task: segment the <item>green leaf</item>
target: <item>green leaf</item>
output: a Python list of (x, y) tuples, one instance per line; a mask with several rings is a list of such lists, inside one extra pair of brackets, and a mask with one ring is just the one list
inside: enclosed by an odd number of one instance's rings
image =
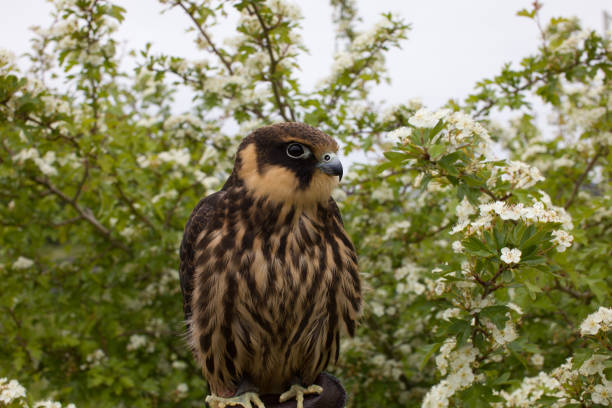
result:
[(574, 351), (572, 362), (572, 368), (573, 370), (577, 370), (582, 366), (584, 362), (590, 358), (594, 353), (595, 352), (591, 349), (587, 348), (580, 348)]
[(436, 160), (436, 158), (446, 151), (446, 146), (444, 145), (439, 144), (435, 144), (431, 146), (427, 148), (427, 150), (432, 160)]
[(472, 236), (461, 242), (463, 245), (467, 253), (475, 256), (488, 257), (496, 254), (493, 252), (481, 241), (477, 237)]
[(495, 305), (484, 308), (479, 312), (479, 316), (486, 318), (493, 322), (497, 327), (498, 329), (502, 330), (505, 326), (505, 324), (508, 319), (507, 313), (510, 309), (504, 305)]
[(443, 343), (444, 342), (437, 342), (439, 343), (435, 343), (427, 345), (421, 348), (425, 351), (425, 355), (419, 367), (420, 370), (423, 370), (429, 359), (439, 350)]
[(556, 403), (559, 399), (560, 398), (548, 395), (543, 395), (543, 396), (539, 398), (536, 402), (544, 406), (550, 406)]
[(384, 152), (384, 156), (389, 160), (394, 163), (398, 163), (410, 157), (406, 154), (407, 153), (392, 151), (387, 151), (389, 152)]
[(526, 17), (532, 19), (535, 17), (536, 11), (535, 9), (530, 11), (526, 9), (520, 9), (516, 14), (517, 16)]

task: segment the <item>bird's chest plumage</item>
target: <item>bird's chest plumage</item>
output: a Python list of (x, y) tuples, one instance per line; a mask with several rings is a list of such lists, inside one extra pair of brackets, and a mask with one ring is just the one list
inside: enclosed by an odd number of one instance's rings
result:
[[(208, 380), (224, 384), (247, 375), (262, 391), (279, 392), (295, 375), (311, 382), (338, 352), (339, 330), (342, 323), (351, 333), (359, 304), (359, 287), (356, 256), (339, 220), (323, 206), (307, 210), (275, 204), (251, 197), (242, 190), (227, 195), (211, 225), (200, 234), (195, 255), (195, 284), (192, 302), (194, 339), (198, 340)], [(337, 299), (346, 299), (340, 304)]]

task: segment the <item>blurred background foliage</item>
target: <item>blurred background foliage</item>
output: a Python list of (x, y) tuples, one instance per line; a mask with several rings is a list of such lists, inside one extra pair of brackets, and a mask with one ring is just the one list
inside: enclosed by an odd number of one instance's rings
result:
[[(542, 27), (539, 52), (522, 60), (519, 67), (504, 66), (496, 77), (481, 80), (466, 101), (450, 100), (445, 110), (429, 111), (414, 99), (393, 107), (370, 101), (368, 92), (385, 79), (385, 53), (407, 39), (410, 26), (400, 17), (389, 13), (367, 31), (357, 31), (358, 11), (351, 0), (331, 0), (339, 50), (327, 76), (312, 92), (303, 90), (297, 77), (297, 56), (306, 51), (300, 39), (300, 11), (296, 5), (280, 0), (205, 1), (161, 0), (167, 7), (182, 9), (192, 24), (188, 31), (203, 54), (199, 61), (152, 53), (149, 47), (128, 55), (137, 68), (124, 70), (114, 35), (125, 13), (118, 4), (105, 0), (57, 0), (52, 26), (36, 29), (27, 70), (19, 69), (11, 53), (0, 51), (0, 377), (16, 379), (28, 389), (27, 397), (0, 381), (0, 406), (49, 398), (83, 407), (148, 407), (201, 406), (207, 389), (182, 338), (183, 326), (178, 274), (178, 247), (186, 219), (200, 198), (219, 189), (230, 172), (238, 142), (256, 127), (280, 121), (304, 121), (341, 140), (345, 156), (375, 158), (352, 166), (335, 195), (357, 249), (366, 290), (364, 315), (356, 338), (345, 340), (338, 366), (331, 368), (349, 390), (349, 406), (595, 406), (612, 404), (610, 318), (611, 293), (612, 217), (610, 146), (612, 142), (611, 41), (571, 19), (557, 18), (544, 25), (538, 18), (539, 3), (518, 13)], [(232, 13), (239, 16), (234, 38), (213, 39), (209, 30)], [(537, 97), (553, 110), (548, 134), (537, 127), (531, 103)], [(172, 98), (178, 88), (188, 88), (193, 94), (191, 110), (176, 114)], [(502, 125), (491, 119), (492, 112), (514, 110), (514, 119)]]

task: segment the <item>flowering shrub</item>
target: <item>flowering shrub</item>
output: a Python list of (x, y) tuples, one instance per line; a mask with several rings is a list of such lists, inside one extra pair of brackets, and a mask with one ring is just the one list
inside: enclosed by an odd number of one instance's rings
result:
[[(352, 407), (386, 406), (465, 407), (602, 406), (612, 405), (611, 214), (612, 72), (610, 39), (581, 28), (577, 20), (557, 18), (541, 31), (542, 41), (538, 54), (525, 58), (518, 67), (504, 66), (498, 76), (481, 81), (465, 101), (451, 100), (443, 109), (429, 109), (415, 99), (396, 106), (382, 106), (369, 100), (370, 89), (385, 78), (385, 52), (405, 39), (410, 27), (399, 17), (388, 13), (372, 28), (360, 31), (354, 1), (331, 0), (339, 51), (327, 75), (311, 91), (301, 88), (297, 75), (297, 58), (305, 49), (300, 37), (300, 10), (283, 0), (219, 2), (215, 1), (163, 0), (165, 6), (183, 11), (203, 57), (195, 61), (152, 53), (150, 46), (134, 54), (135, 70), (126, 70), (119, 59), (115, 34), (125, 10), (108, 0), (57, 0), (52, 27), (36, 28), (27, 70), (19, 70), (13, 54), (0, 50), (0, 194), (5, 205), (0, 206), (0, 334), (0, 375), (11, 379), (0, 379), (0, 406), (60, 407), (60, 401), (29, 402), (19, 381), (30, 389), (28, 396), (73, 402), (78, 406), (117, 406), (146, 407), (201, 406), (206, 389), (181, 334), (183, 327), (177, 268), (179, 243), (185, 221), (199, 198), (218, 189), (230, 172), (237, 142), (254, 128), (273, 122), (295, 120), (307, 122), (340, 139), (345, 153), (371, 159), (352, 166), (335, 195), (358, 251), (366, 288), (364, 313), (356, 338), (344, 339), (339, 364), (331, 370), (343, 379)], [(552, 135), (542, 134), (528, 101), (538, 98), (551, 108)], [(237, 15), (236, 37), (215, 39), (210, 29), (229, 14)], [(192, 110), (177, 113), (172, 97), (180, 89), (193, 94)], [(503, 108), (515, 112), (509, 123), (495, 123), (492, 113)], [(532, 9), (518, 14), (537, 21), (539, 3)]]

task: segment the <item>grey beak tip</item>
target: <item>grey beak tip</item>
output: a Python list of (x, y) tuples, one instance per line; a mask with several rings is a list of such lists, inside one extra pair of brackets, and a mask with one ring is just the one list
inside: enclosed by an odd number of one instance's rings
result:
[(343, 168), (341, 162), (337, 157), (328, 162), (322, 162), (317, 165), (317, 167), (327, 174), (332, 175), (336, 175), (339, 177), (339, 181), (341, 181), (343, 174)]

